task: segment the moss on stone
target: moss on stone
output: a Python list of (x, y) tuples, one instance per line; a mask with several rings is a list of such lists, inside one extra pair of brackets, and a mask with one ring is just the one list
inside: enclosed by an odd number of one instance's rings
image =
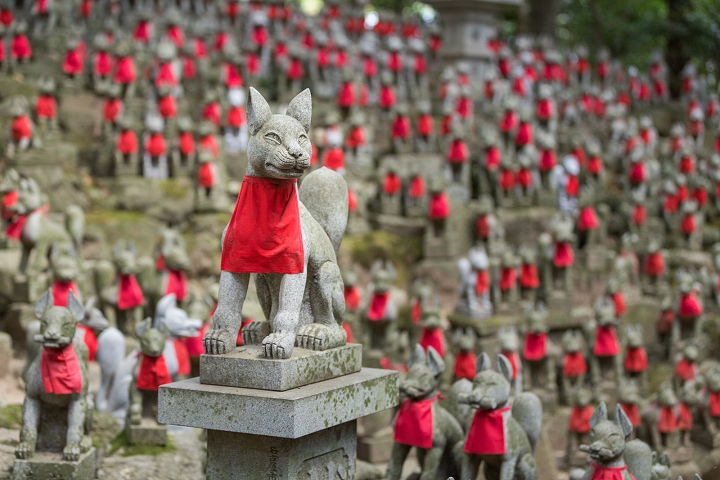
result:
[(348, 253), (354, 262), (358, 263), (368, 270), (377, 259), (390, 260), (394, 265), (398, 274), (395, 284), (404, 285), (409, 281), (412, 266), (422, 257), (422, 238), (406, 237), (379, 231), (374, 231), (361, 236), (345, 236), (340, 249)]
[(0, 409), (0, 428), (11, 429), (19, 429), (22, 424), (22, 405), (18, 404), (10, 404)]
[(92, 426), (90, 434), (93, 442), (93, 446), (99, 449), (106, 449), (121, 432), (122, 428), (118, 424), (114, 417), (108, 413), (96, 411), (93, 411), (93, 417)]
[(114, 438), (110, 445), (108, 456), (117, 454), (123, 457), (135, 456), (138, 455), (157, 456), (163, 454), (172, 452), (177, 449), (174, 445), (170, 436), (168, 436), (167, 443), (165, 446), (153, 446), (129, 445), (125, 431), (123, 431)]
[(163, 195), (163, 197), (173, 199), (184, 199), (188, 195), (190, 190), (187, 182), (183, 182), (175, 179), (168, 179), (160, 182), (159, 187)]

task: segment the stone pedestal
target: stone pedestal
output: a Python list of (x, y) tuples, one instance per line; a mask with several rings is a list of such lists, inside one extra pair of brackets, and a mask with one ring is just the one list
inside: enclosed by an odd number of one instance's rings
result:
[(357, 440), (356, 419), (393, 407), (398, 404), (397, 372), (364, 368), (357, 372), (283, 391), (274, 391), (202, 384), (198, 378), (160, 386), (158, 419), (162, 423), (208, 429), (207, 478), (213, 480), (260, 478), (286, 479), (311, 478), (325, 479), (354, 478)]
[(157, 446), (165, 446), (167, 443), (167, 426), (159, 424), (154, 419), (143, 418), (140, 425), (133, 425), (126, 422), (125, 432), (127, 440), (130, 445)]
[(15, 460), (13, 466), (12, 480), (19, 480), (54, 479), (78, 480), (95, 480), (97, 453), (95, 447), (91, 447), (88, 451), (81, 455), (77, 462), (69, 462), (62, 459), (62, 453), (36, 452), (29, 460)]
[(30, 276), (18, 274), (13, 279), (13, 300), (17, 302), (28, 303), (34, 303), (39, 299), (48, 287), (47, 281), (44, 275), (36, 274)]

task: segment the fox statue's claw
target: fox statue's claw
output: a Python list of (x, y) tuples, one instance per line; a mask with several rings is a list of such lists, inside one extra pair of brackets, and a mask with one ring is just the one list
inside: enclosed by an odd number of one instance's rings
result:
[(275, 359), (287, 359), (292, 355), (295, 337), (294, 332), (278, 331), (267, 336), (262, 343), (264, 350), (265, 357)]
[(341, 327), (332, 327), (325, 325), (315, 323), (311, 323), (304, 326), (299, 329), (295, 344), (298, 347), (312, 350), (321, 351), (341, 346), (346, 344), (346, 332)]
[(203, 339), (204, 348), (206, 353), (215, 355), (228, 353), (234, 350), (236, 346), (236, 338), (228, 331), (221, 329), (213, 329), (206, 333)]

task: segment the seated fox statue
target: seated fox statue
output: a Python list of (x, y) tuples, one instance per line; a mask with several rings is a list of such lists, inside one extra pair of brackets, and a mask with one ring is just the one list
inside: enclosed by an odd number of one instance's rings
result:
[(297, 188), (298, 179), (310, 165), (311, 149), (309, 135), (312, 106), (310, 91), (306, 89), (290, 102), (285, 115), (272, 114), (270, 106), (257, 90), (250, 88), (247, 109), (248, 130), (250, 135), (247, 152), (249, 163), (232, 217), (224, 232), (218, 302), (213, 321), (213, 328), (204, 337), (204, 347), (207, 354), (224, 354), (234, 350), (241, 323), (241, 313), (251, 274), (255, 274), (258, 297), (267, 322), (252, 322), (243, 328), (242, 334), (245, 345), (262, 344), (265, 358), (284, 359), (290, 357), (294, 347), (323, 350), (345, 345), (347, 336), (341, 325), (345, 309), (342, 277), (335, 257), (347, 224), (348, 206), (347, 185), (340, 174), (323, 167), (309, 174)]

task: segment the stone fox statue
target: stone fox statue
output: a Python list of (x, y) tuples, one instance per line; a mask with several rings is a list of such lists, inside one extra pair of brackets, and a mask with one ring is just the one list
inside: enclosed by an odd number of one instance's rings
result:
[[(52, 290), (48, 290), (35, 305), (35, 315), (41, 322), (40, 333), (36, 335), (36, 341), (42, 344), (42, 352), (34, 357), (26, 375), (26, 395), (23, 405), (23, 417), (19, 443), (14, 454), (19, 459), (29, 459), (36, 450), (47, 451), (61, 451), (65, 461), (77, 461), (82, 453), (86, 452), (91, 446), (90, 438), (86, 434), (86, 417), (89, 413), (87, 401), (88, 383), (87, 377), (88, 361), (88, 351), (81, 337), (75, 335), (76, 323), (84, 318), (84, 308), (71, 291), (68, 295), (67, 307), (54, 306)], [(66, 431), (64, 438), (56, 433)], [(41, 418), (44, 425), (40, 429)]]
[(204, 349), (209, 354), (222, 354), (234, 350), (251, 273), (255, 273), (258, 297), (267, 321), (250, 323), (242, 330), (244, 344), (262, 344), (266, 358), (286, 359), (290, 357), (295, 346), (317, 350), (324, 350), (345, 345), (346, 335), (341, 325), (345, 309), (342, 280), (336, 257), (347, 222), (348, 208), (347, 184), (340, 175), (325, 168), (318, 169), (305, 178), (298, 192), (297, 180), (310, 165), (311, 145), (308, 137), (311, 115), (311, 96), (309, 90), (303, 91), (289, 103), (286, 115), (273, 115), (268, 104), (257, 90), (250, 87), (247, 114), (249, 135), (248, 152), (249, 163), (233, 215), (223, 235), (223, 249), (218, 304), (213, 321), (213, 329), (204, 336)]

